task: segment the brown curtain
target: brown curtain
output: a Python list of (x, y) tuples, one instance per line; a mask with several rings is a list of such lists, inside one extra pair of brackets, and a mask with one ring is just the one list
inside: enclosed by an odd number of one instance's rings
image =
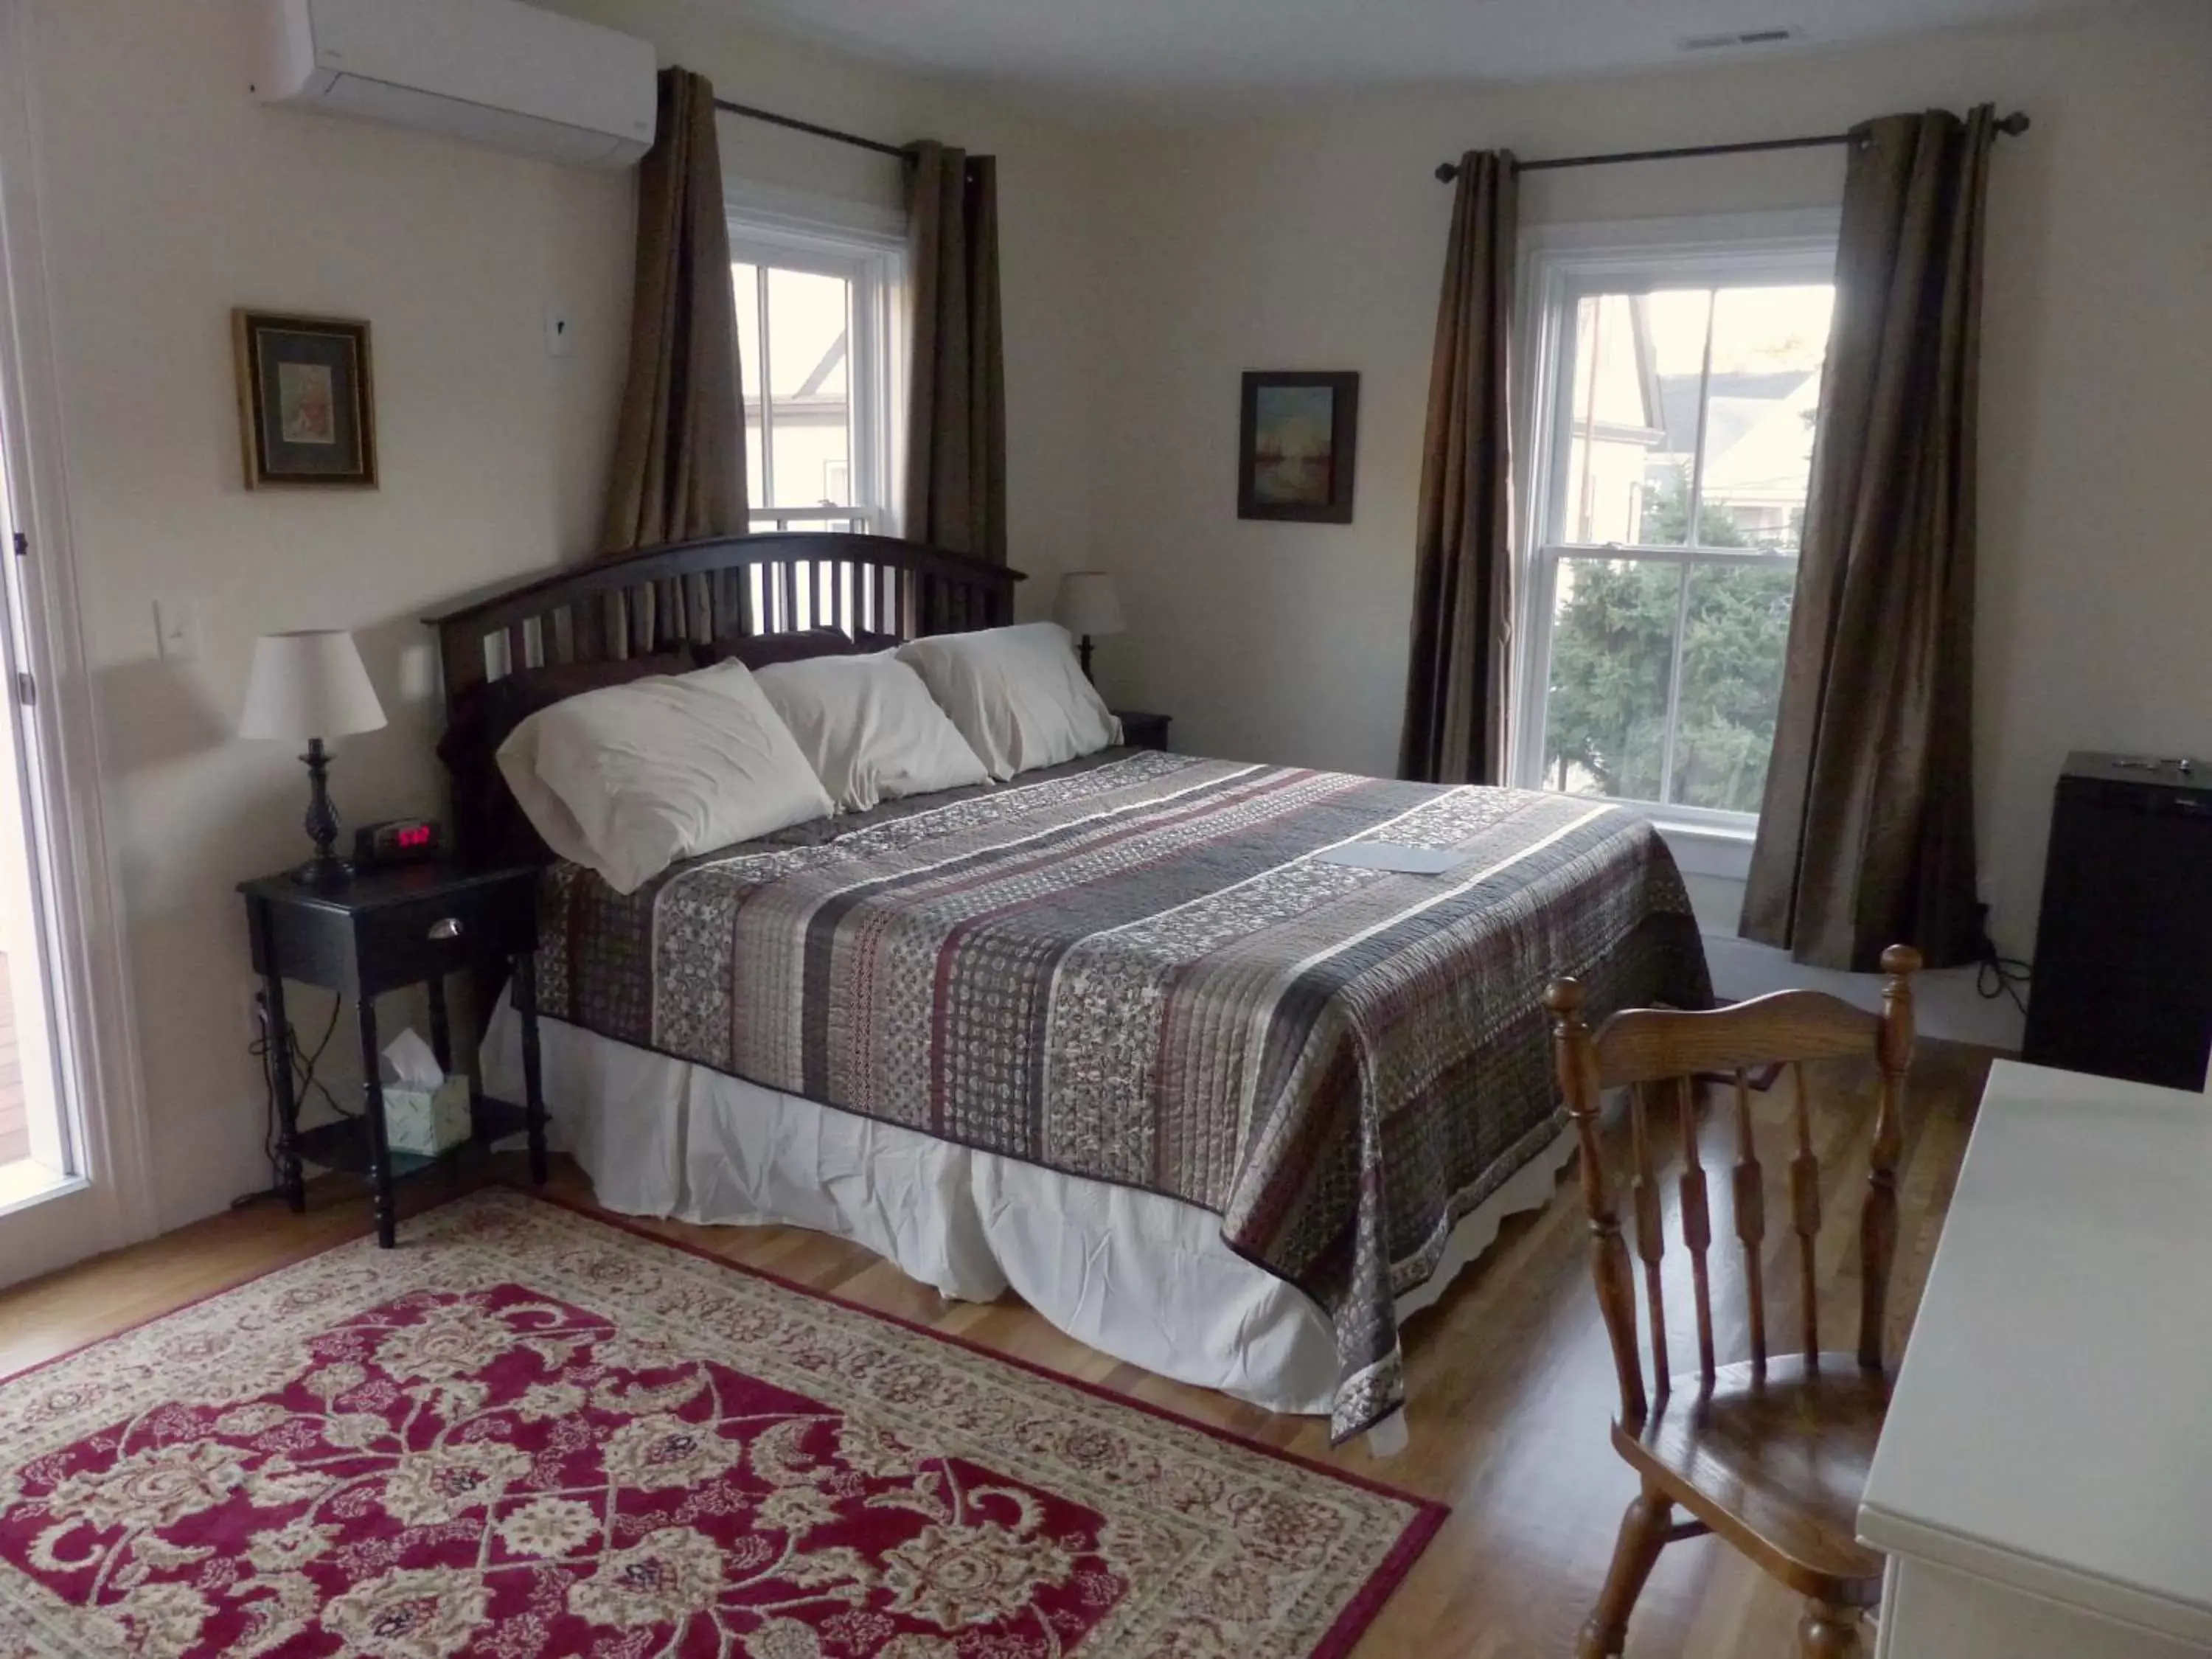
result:
[(1461, 161), (1432, 356), (1419, 509), (1415, 594), (1400, 768), (1406, 779), (1441, 783), (1499, 783), (1505, 775), (1511, 643), (1510, 359), (1517, 222), (1515, 161), (1510, 151), (1471, 151)]
[(906, 538), (1000, 562), (1006, 562), (1006, 420), (995, 161), (925, 141), (915, 146), (910, 230), (910, 273), (914, 305), (903, 533)]
[(1914, 944), (1934, 967), (1972, 962), (1984, 948), (1975, 875), (1971, 724), (1975, 556), (1978, 362), (1988, 161), (1996, 134), (1994, 110), (1984, 106), (1964, 120), (1943, 112), (1882, 118), (1852, 133), (1836, 279), (1838, 292), (1776, 738), (1746, 899), (1743, 933), (1820, 966), (1872, 972), (1887, 944)]
[[(671, 67), (659, 74), (657, 140), (641, 166), (632, 337), (602, 544), (609, 553), (670, 542), (744, 532), (749, 529), (744, 437), (733, 289), (712, 84), (706, 76)], [(644, 647), (687, 634), (685, 593), (671, 582), (650, 606), (635, 606), (622, 631)]]

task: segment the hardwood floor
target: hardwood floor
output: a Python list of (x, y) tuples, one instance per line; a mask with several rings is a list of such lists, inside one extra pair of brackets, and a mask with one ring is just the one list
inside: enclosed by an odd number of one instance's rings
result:
[[(1331, 1453), (1319, 1420), (1276, 1417), (1122, 1365), (1065, 1338), (1019, 1304), (949, 1304), (861, 1249), (808, 1231), (653, 1224), (657, 1231), (1275, 1444), (1433, 1496), (1453, 1505), (1452, 1517), (1357, 1650), (1360, 1659), (1554, 1659), (1569, 1652), (1603, 1574), (1633, 1478), (1607, 1443), (1613, 1371), (1586, 1267), (1583, 1218), (1570, 1172), (1547, 1208), (1509, 1222), (1497, 1246), (1407, 1328), (1413, 1447), (1400, 1458), (1378, 1463), (1359, 1447)], [(368, 1206), (348, 1182), (319, 1183), (303, 1218), (265, 1204), (218, 1218), (0, 1295), (0, 1376), (369, 1230)], [(1640, 1601), (1627, 1649), (1632, 1659), (1777, 1659), (1792, 1652), (1796, 1601), (1710, 1538), (1670, 1547)], [(1900, 1352), (1962, 1157), (1989, 1056), (1954, 1046), (1924, 1042), (1905, 1107), (1900, 1241), (1887, 1352)], [(1872, 1113), (1873, 1073), (1814, 1069), (1817, 1146), (1827, 1182), (1820, 1256), (1824, 1327), (1847, 1331), (1856, 1313), (1856, 1225)], [(403, 1214), (495, 1175), (519, 1180), (520, 1170), (501, 1161), (421, 1182), (405, 1193)], [(1741, 1316), (1735, 1249), (1715, 1246), (1715, 1311)], [(1709, 1110), (1701, 1142), (1709, 1166), (1734, 1161), (1727, 1115)], [(1767, 1146), (1786, 1130), (1780, 1092), (1759, 1103)], [(1769, 1214), (1780, 1213), (1782, 1156), (1767, 1155)], [(562, 1162), (554, 1189), (587, 1200), (588, 1183)], [(1723, 1182), (1715, 1183), (1715, 1237), (1733, 1238)], [(1724, 1325), (1717, 1334), (1724, 1359), (1741, 1354), (1743, 1331)], [(1676, 1250), (1668, 1264), (1687, 1280), (1686, 1254)], [(1777, 1230), (1771, 1249), (1795, 1249), (1787, 1230)], [(1794, 1284), (1795, 1273), (1769, 1273), (1769, 1285)], [(1670, 1281), (1669, 1309), (1690, 1306)]]

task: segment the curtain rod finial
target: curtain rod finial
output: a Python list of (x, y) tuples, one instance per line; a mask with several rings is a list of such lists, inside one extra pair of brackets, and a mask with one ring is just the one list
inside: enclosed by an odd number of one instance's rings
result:
[(1459, 177), (1460, 168), (1456, 163), (1446, 162), (1438, 166), (1435, 170), (1434, 177), (1440, 182), (1453, 183)]

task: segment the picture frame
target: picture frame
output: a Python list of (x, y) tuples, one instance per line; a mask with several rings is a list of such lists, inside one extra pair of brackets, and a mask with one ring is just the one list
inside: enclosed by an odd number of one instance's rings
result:
[(236, 308), (232, 315), (246, 487), (377, 488), (378, 479), (370, 324), (365, 321)]
[(1265, 371), (1243, 374), (1238, 467), (1238, 517), (1248, 520), (1349, 524), (1353, 519), (1359, 376), (1356, 372)]

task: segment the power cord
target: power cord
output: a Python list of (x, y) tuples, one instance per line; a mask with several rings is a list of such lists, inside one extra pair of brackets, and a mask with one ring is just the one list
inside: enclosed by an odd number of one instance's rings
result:
[(1978, 905), (1976, 916), (1977, 951), (1977, 992), (1983, 1000), (1994, 1000), (2001, 997), (2008, 998), (2024, 1018), (2028, 1011), (2025, 993), (2033, 980), (2033, 962), (2002, 955), (1989, 933), (1990, 906), (1985, 902)]
[[(237, 1209), (281, 1193), (283, 1175), (276, 1151), (280, 1131), (274, 1068), (276, 1045), (269, 1033), (270, 1015), (265, 998), (257, 992), (254, 1001), (255, 1017), (263, 1034), (250, 1043), (248, 1052), (259, 1064), (264, 1081), (265, 1105), (264, 1150), (272, 1176), (269, 1187), (234, 1199), (230, 1207)], [(316, 1073), (336, 1030), (343, 1000), (334, 998), (329, 1019), (313, 1049), (303, 1055), (296, 1026), (287, 1021), (285, 1047), (295, 1071), (294, 1100), (304, 1104), (311, 1094), (319, 1094), (331, 1112), (340, 1118), (356, 1119), (360, 1114), (342, 1105)]]
[(2033, 979), (2033, 963), (2000, 954), (1993, 945), (1985, 945), (1985, 953), (1977, 965), (1977, 991), (1983, 999), (1993, 1000), (2008, 996), (2024, 1018), (2028, 1009), (2025, 994)]

